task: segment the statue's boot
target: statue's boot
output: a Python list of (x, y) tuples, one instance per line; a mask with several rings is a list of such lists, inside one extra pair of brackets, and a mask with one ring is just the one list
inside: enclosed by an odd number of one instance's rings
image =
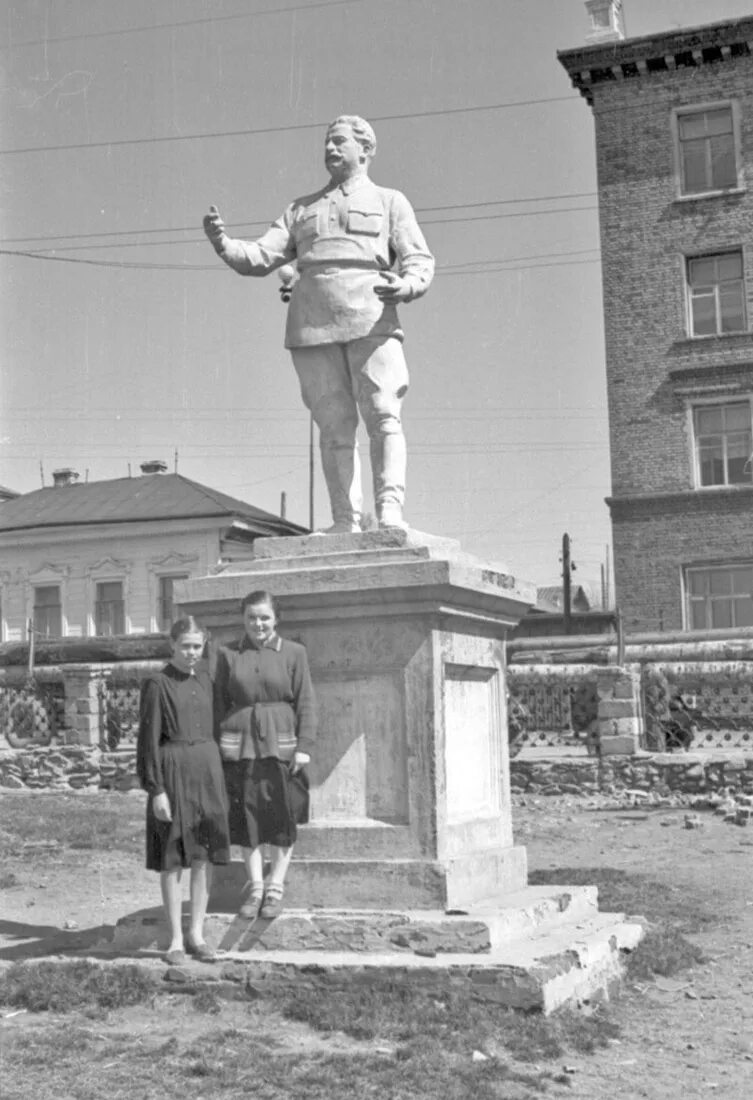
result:
[(375, 432), (370, 441), (370, 449), (376, 516), (380, 528), (395, 527), (407, 529), (408, 525), (403, 519), (407, 459), (405, 438), (402, 432), (387, 434)]
[(360, 464), (358, 453), (354, 444), (341, 444), (322, 441), (320, 447), (322, 467), (330, 501), (333, 523), (321, 533), (355, 533), (361, 531), (361, 516), (362, 502)]

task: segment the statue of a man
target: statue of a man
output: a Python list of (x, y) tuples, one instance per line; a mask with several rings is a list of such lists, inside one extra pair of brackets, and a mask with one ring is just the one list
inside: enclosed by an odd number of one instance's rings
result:
[(288, 311), (285, 346), (290, 349), (304, 401), (319, 429), (322, 466), (330, 498), (333, 523), (330, 533), (360, 531), (362, 496), (356, 438), (359, 411), (369, 435), (376, 516), (380, 527), (402, 526), (407, 452), (401, 422), (401, 407), (409, 379), (402, 347), (403, 334), (395, 306), (422, 296), (431, 283), (435, 265), (410, 204), (402, 193), (373, 184), (367, 172), (377, 147), (373, 128), (359, 116), (343, 115), (331, 122), (325, 138), (325, 165), (331, 179), (321, 190), (295, 200), (255, 243), (230, 238), (215, 206), (204, 219), (204, 230), (220, 258), (241, 275), (262, 276), (296, 260), (298, 272)]

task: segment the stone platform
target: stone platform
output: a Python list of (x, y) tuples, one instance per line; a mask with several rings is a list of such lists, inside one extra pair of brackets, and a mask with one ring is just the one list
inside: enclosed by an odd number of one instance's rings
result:
[[(226, 913), (210, 913), (205, 926), (207, 942), (221, 952), (222, 963), (242, 968), (235, 977), (246, 982), (293, 982), (305, 974), (318, 973), (327, 980), (343, 982), (379, 973), (439, 990), (469, 983), (478, 997), (511, 1007), (548, 1013), (566, 1004), (580, 1004), (606, 995), (622, 974), (623, 952), (634, 949), (643, 934), (639, 923), (625, 921), (622, 915), (598, 913), (596, 887), (541, 886), (528, 888), (463, 912), (415, 910), (287, 910), (277, 920), (248, 922)], [(118, 953), (153, 953), (164, 948), (163, 920), (160, 909), (138, 912), (118, 922), (111, 941), (101, 946)]]

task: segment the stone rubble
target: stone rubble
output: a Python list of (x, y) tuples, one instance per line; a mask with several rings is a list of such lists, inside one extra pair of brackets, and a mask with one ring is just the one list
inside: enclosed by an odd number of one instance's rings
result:
[(669, 804), (681, 805), (689, 803), (676, 800), (700, 797), (706, 803), (714, 794), (725, 794), (730, 797), (750, 800), (748, 804), (753, 805), (753, 753), (712, 752), (705, 751), (696, 753), (662, 754), (641, 753), (623, 757), (580, 757), (527, 759), (515, 758), (510, 763), (512, 794), (551, 795), (573, 794), (586, 795), (604, 795), (637, 802), (655, 799), (670, 799)]
[(133, 748), (112, 752), (104, 751), (97, 747), (53, 744), (21, 749), (0, 750), (0, 788), (20, 790), (36, 790), (59, 791), (90, 789), (110, 789), (124, 792), (138, 787), (135, 752)]

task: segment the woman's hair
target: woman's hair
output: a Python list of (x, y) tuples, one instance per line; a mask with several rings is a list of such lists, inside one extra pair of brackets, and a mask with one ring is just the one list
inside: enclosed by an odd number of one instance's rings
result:
[(197, 621), (193, 616), (188, 615), (180, 618), (173, 623), (169, 635), (171, 640), (175, 642), (182, 636), (189, 633), (199, 633), (206, 638), (206, 630)]
[(271, 593), (265, 590), (255, 590), (245, 596), (241, 602), (241, 613), (245, 612), (246, 607), (253, 605), (264, 603), (268, 603), (277, 619), (278, 615), (278, 610), (275, 598)]

